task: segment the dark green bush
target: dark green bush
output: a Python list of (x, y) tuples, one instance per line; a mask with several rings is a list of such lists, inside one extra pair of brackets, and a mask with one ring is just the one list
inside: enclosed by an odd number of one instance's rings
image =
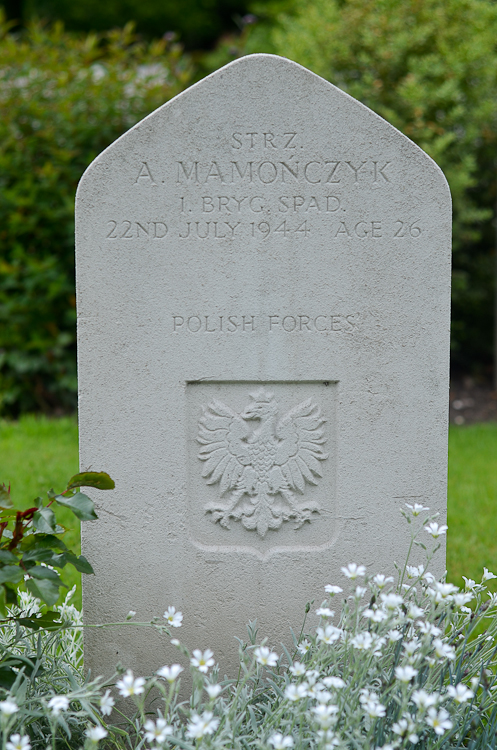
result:
[(0, 410), (10, 415), (33, 410), (54, 411), (75, 408), (76, 388), (74, 256), (74, 195), (79, 178), (93, 158), (123, 132), (188, 85), (190, 78), (188, 62), (179, 46), (162, 41), (146, 44), (137, 39), (131, 26), (101, 35), (84, 36), (66, 33), (60, 24), (49, 28), (35, 23), (19, 34), (9, 34), (4, 18), (0, 18)]

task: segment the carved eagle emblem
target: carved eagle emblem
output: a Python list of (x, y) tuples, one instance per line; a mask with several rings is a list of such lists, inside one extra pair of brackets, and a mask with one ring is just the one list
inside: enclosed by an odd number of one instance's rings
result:
[(228, 529), (231, 519), (240, 521), (245, 528), (256, 531), (263, 538), (270, 529), (278, 529), (284, 521), (295, 520), (294, 528), (299, 528), (321, 510), (316, 502), (307, 502), (295, 494), (305, 495), (306, 482), (315, 486), (321, 476), (321, 464), (329, 455), (322, 450), (326, 440), (323, 426), (325, 421), (318, 406), (310, 399), (303, 401), (280, 418), (278, 404), (271, 392), (262, 387), (250, 395), (251, 401), (241, 413), (237, 413), (221, 401), (214, 400), (204, 408), (199, 424), (198, 441), (202, 446), (197, 457), (205, 463), (202, 475), (209, 485), (220, 484), (220, 502), (206, 504), (205, 509), (213, 521)]

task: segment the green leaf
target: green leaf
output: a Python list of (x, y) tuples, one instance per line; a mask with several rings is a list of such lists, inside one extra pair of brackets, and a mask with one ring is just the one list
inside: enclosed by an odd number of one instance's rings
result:
[(27, 538), (23, 540), (20, 546), (23, 551), (28, 551), (32, 549), (54, 549), (62, 551), (66, 551), (67, 547), (64, 542), (53, 534), (48, 534), (38, 533), (36, 536)]
[(55, 582), (59, 585), (63, 585), (61, 580), (59, 576), (56, 572), (45, 566), (36, 566), (28, 569), (28, 574), (32, 577), (42, 580), (46, 579)]
[(45, 629), (50, 630), (58, 630), (61, 626), (62, 617), (60, 613), (49, 610), (40, 617), (35, 616), (16, 618), (16, 621), (23, 626), (35, 630)]
[(0, 615), (5, 617), (8, 614), (6, 604), (6, 587), (4, 586), (0, 586)]
[(70, 479), (66, 489), (71, 489), (84, 486), (93, 487), (102, 490), (109, 490), (115, 488), (115, 483), (106, 472), (84, 472), (75, 475)]
[(26, 581), (26, 587), (33, 595), (51, 606), (56, 603), (59, 595), (59, 585), (53, 581), (48, 579), (36, 580), (31, 578)]
[(6, 593), (6, 603), (10, 605), (17, 605), (18, 603), (17, 591), (9, 586), (4, 584), (4, 588)]
[(87, 574), (94, 574), (94, 571), (91, 565), (83, 555), (81, 555), (78, 557), (71, 552), (67, 552), (65, 555), (67, 562), (71, 564), (80, 572)]
[(18, 583), (22, 580), (23, 576), (23, 572), (21, 568), (17, 565), (8, 565), (0, 568), (0, 583), (9, 582), (14, 583)]
[(9, 667), (0, 666), (0, 687), (6, 690), (10, 690), (17, 676), (17, 671)]
[(18, 558), (10, 551), (6, 549), (0, 549), (0, 562), (5, 563), (12, 563), (17, 564), (18, 562)]
[(70, 508), (77, 517), (81, 520), (94, 520), (98, 518), (97, 514), (95, 513), (93, 501), (86, 495), (80, 492), (74, 495), (73, 497), (67, 498), (61, 495), (56, 496), (56, 501), (62, 506)]
[(36, 529), (42, 532), (50, 534), (50, 532), (55, 531), (56, 522), (55, 515), (50, 508), (45, 507), (35, 512), (33, 516), (33, 524)]
[(10, 492), (8, 488), (7, 488), (5, 484), (0, 484), (0, 508), (12, 508), (13, 504), (10, 498)]
[(23, 554), (22, 561), (23, 563), (38, 562), (43, 562), (51, 564), (51, 563), (54, 558), (54, 553), (51, 549), (47, 548), (34, 547)]

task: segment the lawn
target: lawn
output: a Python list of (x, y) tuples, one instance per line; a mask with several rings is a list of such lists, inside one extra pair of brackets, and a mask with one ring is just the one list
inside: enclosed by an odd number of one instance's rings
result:
[[(495, 523), (497, 512), (497, 422), (468, 426), (451, 426), (449, 441), (449, 465), (447, 563), (449, 579), (460, 586), (462, 575), (479, 580), (484, 566), (497, 571), (497, 537)], [(11, 482), (13, 500), (27, 507), (37, 495), (45, 496), (46, 490), (52, 487), (59, 491), (64, 488), (69, 478), (78, 471), (77, 426), (75, 418), (51, 420), (29, 416), (15, 423), (0, 421), (0, 481)], [(68, 528), (65, 538), (66, 544), (79, 551), (79, 525), (70, 511), (60, 508), (57, 513), (59, 523)], [(70, 586), (79, 581), (80, 575), (69, 570), (62, 575)], [(81, 605), (80, 586), (76, 604)]]

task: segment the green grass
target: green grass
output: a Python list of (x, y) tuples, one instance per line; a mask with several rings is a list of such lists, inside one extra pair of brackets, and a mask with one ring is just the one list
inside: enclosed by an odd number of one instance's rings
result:
[[(0, 482), (11, 483), (11, 497), (15, 504), (23, 508), (30, 507), (34, 498), (41, 496), (45, 499), (47, 490), (51, 488), (61, 492), (65, 488), (70, 477), (78, 472), (78, 440), (77, 423), (75, 418), (63, 418), (52, 420), (41, 417), (27, 416), (16, 422), (0, 421)], [(80, 523), (68, 509), (59, 507), (55, 509), (58, 523), (68, 529), (62, 538), (68, 547), (79, 554), (80, 550)], [(61, 572), (61, 577), (69, 588), (77, 583), (77, 591), (73, 601), (77, 606), (81, 606), (81, 574), (68, 566)]]
[[(450, 580), (460, 585), (462, 574), (480, 581), (483, 565), (497, 572), (497, 422), (470, 426), (451, 426), (449, 440), (449, 466), (447, 564)], [(77, 426), (75, 419), (67, 418), (53, 420), (28, 416), (15, 423), (0, 421), (0, 481), (11, 482), (13, 500), (27, 508), (38, 495), (45, 496), (47, 489), (62, 490), (71, 476), (78, 471)], [(79, 552), (79, 524), (70, 511), (60, 508), (56, 510), (58, 522), (69, 529), (64, 538), (67, 545)], [(62, 575), (69, 587), (78, 582), (77, 605), (81, 604), (80, 575), (68, 568)]]
[(447, 565), (450, 580), (458, 585), (462, 584), (461, 575), (480, 581), (483, 565), (497, 573), (497, 422), (467, 426), (451, 426), (449, 440), (448, 527)]

